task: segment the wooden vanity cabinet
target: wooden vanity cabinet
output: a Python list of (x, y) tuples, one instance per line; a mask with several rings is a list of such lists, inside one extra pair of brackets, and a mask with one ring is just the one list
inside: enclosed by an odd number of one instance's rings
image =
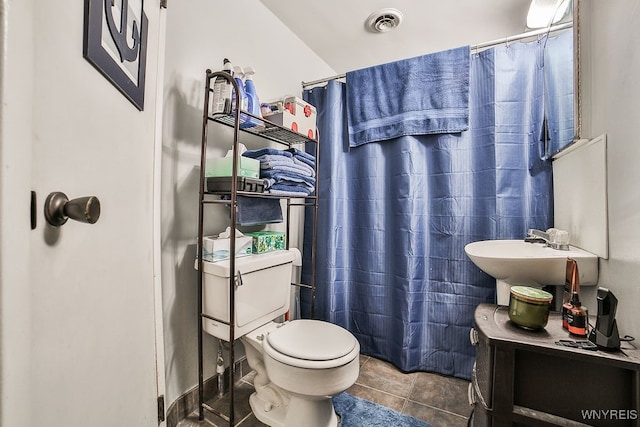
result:
[(477, 343), (477, 357), (470, 389), (470, 399), (474, 402), (473, 426), (585, 426), (640, 426), (640, 351), (628, 342), (623, 343), (621, 350), (613, 352), (587, 350), (560, 346), (555, 343), (561, 339), (581, 339), (569, 335), (562, 327), (559, 313), (551, 312), (546, 329), (538, 331), (525, 330), (512, 323), (508, 317), (508, 307), (489, 304), (480, 304), (474, 314), (475, 329), (472, 333), (472, 342)]

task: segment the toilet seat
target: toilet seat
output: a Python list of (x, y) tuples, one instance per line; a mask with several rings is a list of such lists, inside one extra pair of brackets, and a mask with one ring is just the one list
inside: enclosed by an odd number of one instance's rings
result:
[(290, 322), (267, 334), (263, 342), (263, 348), (266, 353), (275, 360), (291, 366), (310, 369), (328, 369), (346, 365), (358, 356), (360, 347), (356, 338), (347, 330), (331, 323), (317, 320), (302, 319)]

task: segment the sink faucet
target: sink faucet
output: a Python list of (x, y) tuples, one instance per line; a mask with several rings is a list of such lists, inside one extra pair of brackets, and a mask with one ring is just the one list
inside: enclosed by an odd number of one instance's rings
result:
[(550, 228), (547, 232), (535, 229), (529, 229), (525, 241), (533, 243), (535, 242), (544, 243), (553, 249), (560, 250), (569, 250), (569, 235), (567, 231)]

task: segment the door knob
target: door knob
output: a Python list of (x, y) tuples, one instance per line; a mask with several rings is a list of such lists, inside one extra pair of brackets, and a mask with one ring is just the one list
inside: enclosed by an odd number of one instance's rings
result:
[(44, 211), (47, 222), (51, 225), (57, 227), (66, 223), (69, 218), (81, 222), (92, 224), (96, 223), (100, 215), (100, 202), (98, 198), (94, 196), (81, 197), (71, 200), (62, 192), (51, 192), (48, 196), (45, 202)]

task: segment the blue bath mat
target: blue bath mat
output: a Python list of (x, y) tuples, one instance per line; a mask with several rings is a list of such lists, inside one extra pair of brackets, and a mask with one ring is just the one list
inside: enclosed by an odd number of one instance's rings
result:
[(428, 423), (371, 402), (348, 394), (343, 392), (333, 397), (333, 402), (336, 413), (341, 417), (340, 427), (431, 427)]

